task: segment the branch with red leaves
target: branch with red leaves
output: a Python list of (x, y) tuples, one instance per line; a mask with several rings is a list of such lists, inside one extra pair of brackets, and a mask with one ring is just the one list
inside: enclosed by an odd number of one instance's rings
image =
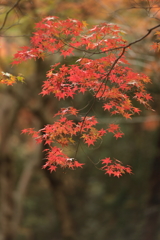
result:
[[(22, 50), (15, 54), (15, 59), (13, 64), (18, 64), (29, 59), (45, 58), (50, 54), (58, 53), (65, 58), (72, 55), (76, 55), (78, 50), (82, 55), (73, 65), (62, 65), (59, 63), (52, 65), (50, 70), (46, 74), (47, 79), (44, 82), (41, 93), (42, 96), (53, 94), (58, 100), (70, 98), (74, 99), (77, 94), (91, 93), (93, 100), (90, 105), (89, 109), (84, 116), (79, 110), (70, 106), (61, 109), (58, 113), (54, 115), (54, 123), (46, 125), (43, 129), (36, 131), (33, 129), (25, 129), (21, 132), (30, 134), (35, 138), (38, 143), (42, 142), (48, 146), (44, 168), (48, 167), (51, 171), (55, 171), (58, 166), (65, 168), (69, 168), (74, 169), (83, 165), (77, 161), (77, 156), (80, 140), (89, 147), (96, 144), (106, 134), (112, 133), (116, 139), (121, 138), (123, 134), (118, 125), (113, 123), (109, 125), (106, 129), (98, 129), (96, 126), (98, 122), (95, 116), (89, 116), (90, 112), (97, 100), (102, 103), (102, 109), (112, 115), (118, 114), (129, 120), (135, 114), (140, 113), (140, 109), (134, 106), (133, 102), (136, 101), (150, 109), (149, 101), (153, 99), (146, 91), (146, 83), (150, 83), (150, 79), (143, 73), (136, 73), (130, 68), (125, 55), (129, 47), (144, 39), (154, 30), (160, 26), (160, 24), (148, 30), (147, 34), (132, 43), (128, 43), (122, 38), (120, 28), (116, 25), (104, 23), (100, 24), (88, 29), (86, 23), (73, 19), (60, 20), (58, 17), (51, 16), (43, 19), (42, 21), (36, 24), (36, 28), (31, 41), (32, 47), (23, 47)], [(129, 166), (124, 167), (120, 161), (107, 158), (100, 161), (104, 166), (100, 168), (107, 174), (119, 177), (126, 172), (131, 174), (131, 170)], [(75, 156), (68, 156), (65, 152), (66, 147), (72, 145), (76, 146), (76, 141), (77, 145)], [(77, 119), (78, 124), (70, 118), (73, 116)], [(92, 57), (96, 54), (100, 54), (96, 58)]]

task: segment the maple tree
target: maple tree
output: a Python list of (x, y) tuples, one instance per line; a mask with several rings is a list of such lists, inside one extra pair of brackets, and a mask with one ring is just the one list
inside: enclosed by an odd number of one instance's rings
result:
[[(68, 65), (57, 63), (56, 62), (46, 74), (46, 79), (43, 84), (41, 94), (43, 96), (53, 94), (58, 100), (70, 98), (74, 98), (78, 94), (88, 92), (92, 95), (89, 108), (85, 114), (82, 114), (80, 110), (70, 106), (61, 109), (53, 116), (54, 120), (54, 124), (48, 124), (38, 131), (31, 128), (22, 130), (22, 133), (27, 133), (32, 135), (38, 143), (42, 142), (49, 147), (46, 148), (46, 162), (43, 168), (49, 168), (50, 171), (55, 171), (58, 166), (65, 168), (67, 167), (73, 169), (83, 166), (83, 163), (79, 163), (77, 159), (78, 148), (81, 140), (89, 146), (93, 145), (106, 134), (111, 133), (117, 139), (122, 137), (123, 133), (118, 124), (113, 123), (108, 125), (107, 129), (97, 129), (98, 121), (95, 116), (91, 116), (90, 113), (96, 101), (101, 102), (102, 109), (109, 112), (112, 115), (121, 114), (125, 119), (130, 119), (135, 114), (140, 114), (140, 109), (134, 106), (133, 101), (137, 101), (141, 104), (150, 109), (149, 101), (153, 99), (146, 90), (146, 84), (152, 82), (144, 73), (136, 73), (129, 66), (126, 56), (127, 51), (131, 46), (147, 37), (152, 31), (160, 26), (160, 24), (148, 30), (147, 34), (132, 43), (128, 43), (123, 37), (124, 32), (116, 25), (113, 24), (103, 23), (96, 25), (89, 29), (86, 22), (73, 19), (60, 20), (59, 17), (51, 16), (45, 18), (35, 26), (35, 31), (31, 39), (31, 47), (26, 46), (16, 53), (13, 65), (18, 64), (29, 59), (36, 59), (40, 58), (45, 59), (50, 54), (58, 53), (64, 58), (73, 55), (77, 56), (77, 51), (81, 57), (76, 60), (74, 64)], [(132, 173), (130, 166), (123, 166), (119, 160), (115, 159), (105, 158), (100, 161), (103, 166), (99, 168), (107, 174), (119, 177), (126, 172)], [(70, 157), (64, 152), (64, 147), (77, 144), (74, 156)], [(17, 79), (9, 76), (10, 79), (14, 79), (14, 81), (9, 81), (8, 86)], [(7, 83), (6, 79), (1, 83)], [(76, 143), (76, 137), (80, 138)], [(159, 45), (153, 46), (159, 48)], [(8, 76), (4, 73), (4, 77)]]

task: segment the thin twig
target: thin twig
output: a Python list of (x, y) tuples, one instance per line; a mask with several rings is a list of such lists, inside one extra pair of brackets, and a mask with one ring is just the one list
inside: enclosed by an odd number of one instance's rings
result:
[(0, 30), (1, 32), (4, 27), (6, 23), (9, 13), (16, 7), (17, 7), (21, 0), (17, 0), (17, 2), (7, 11), (3, 22), (1, 28), (0, 26)]

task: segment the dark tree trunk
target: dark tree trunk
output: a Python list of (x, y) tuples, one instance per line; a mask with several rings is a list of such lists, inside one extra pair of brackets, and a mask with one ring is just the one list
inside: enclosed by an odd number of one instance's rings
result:
[(159, 132), (157, 144), (157, 152), (153, 162), (152, 171), (150, 179), (150, 195), (146, 212), (146, 221), (144, 229), (143, 238), (143, 240), (158, 240), (157, 237), (158, 224), (160, 212), (160, 130), (159, 128)]
[(13, 238), (13, 229), (12, 227), (14, 207), (13, 194), (13, 166), (12, 159), (8, 156), (4, 156), (2, 160), (1, 158), (1, 194), (1, 225), (1, 236), (0, 236), (2, 240), (12, 240)]

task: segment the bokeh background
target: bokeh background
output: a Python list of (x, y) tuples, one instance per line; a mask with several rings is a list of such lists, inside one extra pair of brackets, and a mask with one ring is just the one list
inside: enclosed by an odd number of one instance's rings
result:
[[(86, 164), (84, 168), (73, 171), (60, 169), (53, 173), (41, 169), (44, 162), (43, 146), (37, 144), (28, 136), (21, 134), (21, 130), (28, 127), (39, 129), (48, 123), (52, 123), (52, 117), (59, 107), (63, 106), (66, 102), (58, 102), (53, 96), (41, 97), (39, 93), (46, 74), (52, 64), (60, 60), (57, 55), (50, 56), (45, 60), (29, 61), (13, 67), (11, 63), (14, 55), (22, 46), (30, 44), (30, 38), (34, 29), (34, 24), (44, 17), (55, 15), (62, 19), (73, 18), (86, 21), (90, 25), (105, 22), (117, 23), (125, 32), (124, 38), (130, 42), (142, 37), (148, 29), (160, 23), (160, 2), (155, 0), (53, 0), (0, 0), (0, 71), (16, 74), (23, 74), (25, 78), (25, 83), (18, 83), (13, 86), (0, 85), (0, 214), (0, 240), (110, 240), (160, 240), (160, 234), (160, 107), (160, 53), (152, 51), (151, 45), (154, 41), (158, 41), (154, 33), (128, 51), (128, 60), (134, 70), (146, 73), (152, 80), (153, 84), (148, 86), (148, 90), (153, 96), (152, 108), (156, 111), (150, 111), (143, 108), (141, 114), (128, 121), (122, 118), (116, 117), (112, 118), (104, 116), (97, 103), (95, 107), (101, 127), (111, 122), (119, 123), (125, 135), (122, 139), (117, 140), (110, 135), (107, 136), (99, 147), (84, 148), (79, 151), (79, 159)], [(133, 174), (124, 176), (119, 179), (105, 175), (96, 168), (96, 162), (105, 156), (118, 158), (124, 163), (132, 166)], [(85, 106), (89, 100), (89, 95), (78, 97), (73, 104), (77, 106)], [(75, 59), (71, 57), (64, 61), (70, 65)]]

